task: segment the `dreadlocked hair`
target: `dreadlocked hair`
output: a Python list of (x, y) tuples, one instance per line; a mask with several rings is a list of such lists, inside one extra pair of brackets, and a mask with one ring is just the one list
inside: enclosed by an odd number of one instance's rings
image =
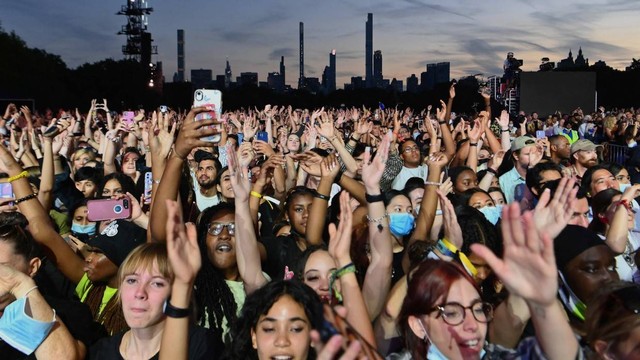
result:
[(106, 284), (98, 284), (92, 286), (87, 295), (85, 302), (89, 307), (93, 315), (94, 320), (104, 326), (109, 335), (112, 335), (129, 329), (124, 317), (121, 307), (117, 299), (118, 298), (115, 294), (107, 303), (100, 314), (100, 308), (106, 287)]
[[(197, 315), (197, 321), (198, 325), (215, 330), (222, 330), (223, 319), (226, 318), (228, 327), (235, 323), (237, 318), (237, 305), (234, 297), (226, 282), (223, 273), (218, 269), (214, 267), (208, 256), (208, 250), (206, 241), (209, 227), (212, 221), (219, 216), (228, 213), (235, 214), (235, 208), (234, 204), (222, 202), (215, 206), (205, 209), (201, 214), (197, 223), (198, 243), (200, 249), (202, 260), (202, 267), (197, 276), (195, 282), (195, 297), (198, 310)], [(223, 340), (226, 344), (230, 342), (230, 338), (228, 334)]]

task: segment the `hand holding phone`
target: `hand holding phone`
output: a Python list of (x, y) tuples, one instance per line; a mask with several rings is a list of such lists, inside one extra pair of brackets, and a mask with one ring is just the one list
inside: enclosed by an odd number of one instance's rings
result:
[[(213, 109), (212, 111), (203, 112), (196, 115), (195, 120), (198, 121), (208, 119), (217, 119), (218, 121), (222, 121), (222, 94), (219, 90), (199, 89), (194, 92), (194, 97), (193, 106), (196, 107), (207, 106)], [(215, 143), (221, 142), (221, 136), (220, 133), (201, 138), (201, 140)], [(219, 132), (223, 131), (221, 125), (214, 125), (214, 126)]]
[(112, 199), (90, 200), (87, 203), (87, 219), (90, 221), (100, 221), (109, 220), (126, 219), (131, 217), (132, 207), (128, 197), (120, 199)]

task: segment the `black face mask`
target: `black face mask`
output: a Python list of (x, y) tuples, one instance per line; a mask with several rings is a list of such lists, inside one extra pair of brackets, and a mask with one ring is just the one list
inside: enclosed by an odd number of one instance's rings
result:
[(478, 160), (478, 164), (481, 165), (487, 163), (489, 163), (487, 162), (491, 159), (488, 158), (484, 158), (486, 159), (480, 159)]

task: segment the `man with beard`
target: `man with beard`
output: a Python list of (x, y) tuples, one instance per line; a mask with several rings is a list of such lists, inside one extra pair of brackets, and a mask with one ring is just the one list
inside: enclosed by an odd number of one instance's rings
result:
[(195, 175), (195, 180), (193, 184), (194, 188), (196, 204), (197, 204), (199, 210), (202, 211), (209, 207), (217, 205), (220, 201), (220, 197), (216, 185), (216, 180), (218, 172), (221, 170), (221, 163), (216, 159), (212, 153), (203, 150), (199, 150), (194, 154), (194, 158), (197, 164)]
[(581, 180), (586, 170), (598, 164), (598, 156), (596, 150), (598, 147), (602, 147), (602, 145), (596, 145), (592, 142), (588, 140), (583, 139), (577, 141), (571, 145), (570, 152), (571, 154), (572, 172), (574, 176)]
[(422, 158), (420, 148), (416, 142), (412, 140), (407, 140), (400, 144), (400, 156), (403, 160), (403, 167), (395, 178), (392, 184), (392, 188), (396, 190), (402, 191), (410, 178), (416, 177), (426, 180), (428, 172), (427, 166), (421, 162)]

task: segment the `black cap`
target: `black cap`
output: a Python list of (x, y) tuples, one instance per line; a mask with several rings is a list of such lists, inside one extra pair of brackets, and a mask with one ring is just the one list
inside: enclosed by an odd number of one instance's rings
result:
[(146, 242), (146, 231), (136, 225), (124, 220), (117, 220), (107, 226), (107, 227), (102, 233), (91, 239), (86, 243), (91, 247), (100, 250), (112, 262), (119, 267), (132, 250)]

